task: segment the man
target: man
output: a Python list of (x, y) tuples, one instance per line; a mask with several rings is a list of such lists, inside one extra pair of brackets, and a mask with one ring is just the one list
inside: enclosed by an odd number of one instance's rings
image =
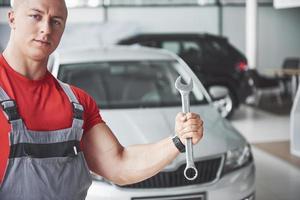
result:
[(8, 14), (8, 19), (11, 30), (10, 38), (8, 44), (0, 58), (0, 98), (3, 111), (0, 115), (0, 184), (0, 200), (31, 199), (35, 200), (50, 199), (73, 200), (84, 199), (91, 182), (88, 169), (119, 185), (135, 183), (150, 177), (157, 173), (172, 161), (179, 153), (183, 145), (178, 145), (178, 141), (184, 143), (186, 138), (192, 138), (193, 144), (197, 144), (203, 135), (203, 123), (198, 114), (191, 113), (185, 114), (179, 113), (175, 120), (175, 131), (178, 137), (177, 143), (170, 137), (152, 144), (130, 146), (125, 148), (120, 144), (110, 129), (101, 118), (96, 104), (92, 98), (78, 88), (69, 86), (56, 80), (47, 70), (47, 63), (49, 55), (55, 50), (59, 43), (64, 30), (67, 17), (67, 10), (64, 0), (14, 0), (13, 8)]

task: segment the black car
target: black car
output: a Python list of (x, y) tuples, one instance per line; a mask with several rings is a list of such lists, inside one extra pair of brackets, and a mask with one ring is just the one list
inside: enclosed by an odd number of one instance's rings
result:
[(187, 34), (175, 33), (173, 34), (141, 34), (120, 40), (117, 44), (122, 44), (126, 45), (133, 44), (137, 44), (145, 46), (167, 49), (179, 55), (190, 67), (196, 74), (210, 93), (213, 98), (223, 117), (230, 117), (238, 106), (245, 101), (248, 96), (252, 93), (252, 89), (246, 74), (247, 68), (247, 61), (245, 56), (230, 44), (226, 38), (209, 34)]

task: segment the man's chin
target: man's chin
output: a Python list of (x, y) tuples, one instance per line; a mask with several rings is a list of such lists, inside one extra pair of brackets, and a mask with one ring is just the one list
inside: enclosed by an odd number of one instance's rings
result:
[(45, 61), (43, 60), (48, 59), (49, 55), (54, 51), (39, 50), (38, 48), (37, 50), (31, 51), (28, 56), (32, 59), (38, 61)]

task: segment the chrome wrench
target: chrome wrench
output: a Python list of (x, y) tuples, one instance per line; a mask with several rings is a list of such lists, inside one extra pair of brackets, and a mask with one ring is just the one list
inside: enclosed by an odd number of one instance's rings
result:
[[(198, 175), (198, 171), (195, 166), (193, 158), (193, 151), (192, 140), (191, 138), (187, 138), (186, 143), (186, 167), (184, 171), (184, 175), (188, 180), (192, 180), (196, 179)], [(175, 88), (179, 91), (181, 95), (182, 105), (182, 109), (183, 113), (188, 113), (190, 110), (190, 105), (189, 94), (191, 90), (192, 92), (193, 84), (192, 79), (190, 79), (188, 84), (183, 84), (181, 81), (181, 76), (180, 76), (176, 79), (175, 84)]]

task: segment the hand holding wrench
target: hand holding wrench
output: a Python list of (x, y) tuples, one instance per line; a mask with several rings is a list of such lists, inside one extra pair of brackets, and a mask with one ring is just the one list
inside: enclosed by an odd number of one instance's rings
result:
[[(194, 180), (198, 176), (198, 172), (194, 164), (193, 157), (193, 151), (192, 140), (191, 138), (187, 138), (186, 145), (186, 167), (184, 171), (184, 176), (189, 180)], [(187, 113), (190, 111), (190, 107), (189, 94), (193, 87), (193, 83), (191, 79), (190, 80), (188, 84), (186, 84), (186, 85), (181, 82), (181, 76), (179, 76), (175, 82), (175, 88), (179, 91), (181, 95), (182, 105), (182, 109), (183, 113)]]

